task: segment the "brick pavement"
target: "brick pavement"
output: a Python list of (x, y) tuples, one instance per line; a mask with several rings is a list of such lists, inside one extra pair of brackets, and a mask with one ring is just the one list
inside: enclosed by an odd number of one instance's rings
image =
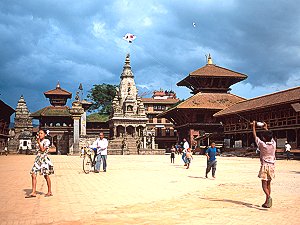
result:
[(0, 224), (58, 224), (62, 225), (73, 224), (204, 224), (300, 224), (300, 207), (298, 203), (300, 199), (300, 161), (277, 161), (276, 179), (273, 183), (273, 209), (264, 209), (260, 207), (264, 199), (257, 174), (259, 167), (259, 159), (218, 157), (217, 180), (204, 179), (205, 157), (201, 156), (195, 156), (190, 169), (186, 170), (182, 165), (180, 157), (176, 157), (174, 166), (169, 163), (169, 156), (108, 156), (108, 173), (84, 174), (82, 170), (82, 159), (77, 156), (51, 156), (55, 166), (55, 175), (51, 176), (54, 196), (50, 198), (43, 198), (48, 188), (42, 176), (38, 178), (37, 190), (40, 191), (37, 198), (25, 199), (25, 194), (31, 192), (31, 181), (29, 173), (35, 156), (16, 155), (18, 156), (0, 156), (0, 197), (1, 201), (0, 214)]

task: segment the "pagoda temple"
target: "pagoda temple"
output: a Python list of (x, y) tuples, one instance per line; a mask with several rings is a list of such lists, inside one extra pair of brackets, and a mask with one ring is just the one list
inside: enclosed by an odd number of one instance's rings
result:
[(39, 125), (41, 129), (48, 130), (50, 131), (51, 141), (53, 145), (61, 154), (65, 154), (69, 153), (69, 147), (71, 146), (73, 135), (73, 121), (72, 116), (70, 112), (70, 108), (66, 104), (68, 99), (71, 99), (72, 95), (73, 94), (61, 88), (59, 82), (58, 83), (55, 89), (48, 91), (44, 93), (45, 97), (49, 99), (51, 106), (48, 106), (31, 114), (32, 118), (39, 120)]
[(230, 86), (247, 78), (247, 75), (224, 68), (213, 64), (211, 56), (209, 55), (206, 65), (192, 72), (182, 80), (177, 83), (178, 86), (185, 86), (191, 90), (192, 96), (183, 102), (159, 115), (158, 118), (166, 118), (174, 124), (178, 135), (178, 141), (181, 142), (185, 137), (192, 146), (207, 146), (211, 140), (216, 141), (223, 141), (223, 127), (219, 120), (212, 116), (217, 112), (245, 99), (230, 93)]

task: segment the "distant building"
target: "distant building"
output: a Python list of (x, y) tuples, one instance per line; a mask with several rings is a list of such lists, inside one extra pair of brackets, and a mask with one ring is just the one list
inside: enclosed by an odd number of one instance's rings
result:
[[(215, 114), (214, 117), (222, 121), (224, 127), (225, 141), (226, 147), (248, 147), (255, 143), (252, 133), (252, 127), (250, 123), (254, 120), (267, 123), (270, 130), (272, 130), (274, 136), (277, 141), (277, 147), (283, 148), (286, 140), (291, 144), (292, 148), (300, 148), (300, 87), (294, 88), (247, 100), (237, 103)], [(262, 130), (258, 128), (258, 132)]]
[(213, 64), (210, 55), (206, 65), (192, 72), (186, 77), (176, 84), (179, 86), (185, 86), (191, 90), (192, 96), (183, 102), (172, 108), (158, 115), (158, 118), (166, 118), (174, 124), (181, 142), (183, 138), (186, 138), (191, 145), (205, 146), (209, 145), (210, 140), (217, 141), (223, 141), (223, 127), (218, 118), (212, 116), (219, 111), (246, 99), (243, 98), (230, 93), (230, 86), (247, 78), (245, 74), (233, 71)]
[(175, 92), (171, 91), (166, 91), (160, 90), (155, 92), (154, 90), (152, 98), (142, 98), (142, 102), (144, 103), (146, 114), (148, 118), (147, 129), (155, 131), (155, 141), (157, 145), (158, 143), (158, 148), (164, 149), (169, 148), (177, 142), (177, 133), (172, 123), (168, 119), (164, 118), (157, 118), (156, 116), (161, 113), (171, 108), (175, 104), (179, 102), (179, 100), (176, 96)]
[(109, 115), (103, 114), (101, 115), (97, 113), (95, 113), (88, 116), (87, 115), (86, 125), (87, 129), (86, 130), (86, 134), (90, 136), (92, 136), (93, 135), (98, 137), (100, 132), (103, 132), (105, 136), (105, 137), (110, 138), (110, 133), (108, 119), (109, 121)]
[(3, 152), (5, 148), (8, 145), (9, 133), (10, 118), (11, 116), (15, 111), (14, 109), (5, 103), (1, 100), (0, 101), (0, 152)]

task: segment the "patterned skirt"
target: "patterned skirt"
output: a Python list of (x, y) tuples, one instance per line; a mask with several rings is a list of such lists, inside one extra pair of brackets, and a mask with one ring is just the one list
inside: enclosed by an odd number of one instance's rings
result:
[(46, 153), (38, 153), (35, 159), (34, 164), (32, 168), (30, 173), (32, 174), (36, 174), (38, 173), (41, 175), (49, 175), (54, 174), (54, 171), (53, 164), (48, 156), (48, 154)]

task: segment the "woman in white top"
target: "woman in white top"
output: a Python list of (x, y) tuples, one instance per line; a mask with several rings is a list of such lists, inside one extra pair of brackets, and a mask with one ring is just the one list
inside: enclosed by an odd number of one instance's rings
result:
[(32, 182), (32, 193), (25, 197), (27, 198), (31, 198), (36, 197), (36, 177), (37, 173), (44, 176), (45, 179), (47, 183), (48, 189), (48, 191), (45, 197), (49, 197), (52, 196), (50, 175), (49, 177), (49, 175), (54, 173), (53, 166), (52, 162), (48, 156), (48, 152), (50, 144), (50, 141), (47, 139), (45, 139), (46, 134), (44, 130), (39, 130), (37, 141), (37, 151), (38, 149), (37, 155), (35, 159), (34, 164), (31, 170)]

